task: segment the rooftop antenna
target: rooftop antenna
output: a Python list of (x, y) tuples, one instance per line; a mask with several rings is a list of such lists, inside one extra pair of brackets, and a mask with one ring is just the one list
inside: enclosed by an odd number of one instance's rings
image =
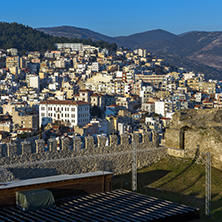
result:
[(133, 141), (132, 146), (132, 189), (133, 191), (137, 191), (137, 154), (136, 145), (136, 141)]

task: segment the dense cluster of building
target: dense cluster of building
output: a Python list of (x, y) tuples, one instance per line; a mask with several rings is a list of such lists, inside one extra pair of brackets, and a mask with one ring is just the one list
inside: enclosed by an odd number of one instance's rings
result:
[(77, 135), (117, 134), (155, 130), (161, 134), (168, 125), (175, 111), (179, 109), (199, 109), (222, 108), (221, 82), (214, 80), (205, 81), (204, 74), (199, 74), (171, 66), (163, 60), (155, 57), (144, 49), (140, 49), (132, 51), (121, 48), (111, 54), (108, 50), (78, 43), (57, 43), (57, 51), (48, 51), (43, 54), (37, 51), (33, 52), (27, 52), (25, 56), (20, 55), (17, 49), (0, 50), (0, 94), (1, 98), (0, 133), (1, 142), (7, 142), (12, 139), (27, 138), (40, 134), (43, 130), (63, 126), (67, 128), (67, 132)]

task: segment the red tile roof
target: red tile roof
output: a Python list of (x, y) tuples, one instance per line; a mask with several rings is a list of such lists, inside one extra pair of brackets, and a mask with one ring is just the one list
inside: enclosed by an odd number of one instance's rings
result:
[(22, 128), (18, 129), (18, 131), (34, 131), (34, 129), (32, 128)]
[(160, 119), (165, 120), (170, 120), (172, 119), (163, 117)]
[(89, 105), (90, 103), (82, 101), (65, 100), (64, 100), (46, 100), (48, 101), (43, 101), (39, 103), (42, 104), (46, 104), (61, 105)]
[(146, 104), (155, 104), (155, 102), (145, 102), (147, 103), (143, 103)]
[(98, 93), (94, 93), (90, 96), (93, 97), (101, 97), (102, 95)]

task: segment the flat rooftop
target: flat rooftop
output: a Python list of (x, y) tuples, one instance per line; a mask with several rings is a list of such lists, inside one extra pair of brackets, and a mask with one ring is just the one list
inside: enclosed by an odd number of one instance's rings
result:
[(2, 189), (6, 189), (11, 188), (20, 187), (32, 185), (48, 183), (52, 182), (56, 182), (70, 180), (79, 179), (83, 178), (99, 176), (112, 174), (112, 172), (104, 171), (95, 171), (97, 172), (92, 172), (88, 173), (71, 175), (66, 174), (60, 175), (51, 176), (45, 177), (41, 177), (29, 179), (15, 181), (9, 182), (0, 183), (0, 190)]
[(57, 207), (42, 210), (25, 212), (16, 207), (4, 208), (0, 210), (0, 221), (15, 221), (26, 222), (47, 221), (51, 222), (60, 221), (66, 222), (81, 221), (118, 221), (127, 222), (150, 221), (187, 221), (199, 218), (199, 209), (176, 203), (148, 196), (125, 190), (116, 190), (111, 192), (91, 194), (77, 197), (70, 197), (56, 202)]

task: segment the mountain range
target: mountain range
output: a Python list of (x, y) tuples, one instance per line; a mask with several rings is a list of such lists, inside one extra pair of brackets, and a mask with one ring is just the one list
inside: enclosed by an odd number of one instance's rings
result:
[(94, 41), (107, 41), (111, 43), (117, 43), (119, 47), (122, 46), (129, 49), (144, 48), (153, 53), (157, 56), (164, 59), (172, 65), (186, 68), (200, 73), (204, 73), (207, 79), (211, 78), (215, 79), (222, 80), (222, 32), (218, 31), (219, 32), (192, 31), (178, 35), (159, 29), (134, 34), (127, 36), (110, 37), (91, 30), (69, 26), (59, 26), (61, 27), (41, 28), (36, 29), (40, 31), (55, 36), (62, 36), (70, 38), (91, 39)]

